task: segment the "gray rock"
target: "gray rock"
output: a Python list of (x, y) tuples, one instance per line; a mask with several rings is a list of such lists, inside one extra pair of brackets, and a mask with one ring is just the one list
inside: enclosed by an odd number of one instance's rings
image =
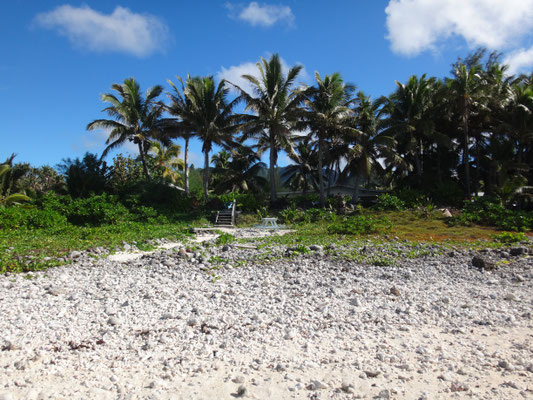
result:
[(320, 390), (328, 388), (328, 385), (321, 381), (317, 379), (313, 379), (315, 380), (311, 380), (310, 384), (308, 385), (308, 389), (311, 390)]
[(495, 263), (486, 258), (479, 256), (474, 256), (471, 262), (473, 266), (479, 269), (491, 271), (491, 270), (495, 270), (497, 268)]
[(525, 247), (514, 247), (510, 249), (510, 255), (512, 256), (516, 256), (527, 255), (528, 253), (528, 249)]
[(378, 377), (381, 373), (380, 371), (374, 370), (365, 370), (364, 372), (366, 376), (370, 378), (374, 378)]
[(246, 387), (242, 385), (240, 386), (239, 386), (235, 394), (235, 397), (242, 397), (246, 395), (247, 391)]
[(504, 300), (509, 301), (518, 301), (518, 298), (513, 293), (509, 293), (504, 296)]

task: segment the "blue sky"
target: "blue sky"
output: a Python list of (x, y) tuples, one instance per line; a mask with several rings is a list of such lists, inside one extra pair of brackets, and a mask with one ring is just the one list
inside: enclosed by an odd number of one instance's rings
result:
[[(81, 157), (86, 151), (101, 153), (105, 146), (106, 132), (86, 132), (87, 123), (104, 116), (100, 94), (108, 92), (111, 85), (133, 76), (143, 88), (162, 83), (169, 90), (166, 79), (175, 79), (175, 75), (212, 75), (238, 82), (241, 73), (254, 73), (257, 60), (278, 52), (288, 67), (298, 63), (304, 66), (303, 82), (311, 85), (315, 71), (325, 74), (340, 72), (345, 79), (373, 97), (390, 94), (395, 89), (395, 80), (404, 81), (413, 73), (442, 77), (449, 75), (451, 63), (480, 46), (503, 52), (512, 72), (531, 72), (533, 68), (533, 0), (337, 0), (333, 1), (303, 0), (283, 0), (274, 2), (202, 1), (131, 1), (126, 2), (94, 1), (83, 2), (12, 0), (0, 3), (0, 134), (2, 141), (0, 161), (14, 152), (18, 154), (16, 161), (40, 165), (55, 165), (65, 158)], [(192, 163), (201, 165), (200, 144), (195, 142), (192, 147)], [(126, 153), (132, 148), (126, 145), (121, 151)]]

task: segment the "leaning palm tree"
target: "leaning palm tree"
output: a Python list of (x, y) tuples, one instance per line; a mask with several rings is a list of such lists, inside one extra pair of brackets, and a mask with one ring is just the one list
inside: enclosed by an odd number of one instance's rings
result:
[[(189, 164), (188, 160), (189, 152), (189, 143), (191, 138), (194, 137), (193, 127), (187, 125), (187, 120), (184, 120), (180, 117), (191, 113), (192, 104), (185, 94), (185, 84), (180, 76), (176, 77), (180, 83), (181, 88), (179, 88), (171, 80), (167, 80), (173, 89), (173, 93), (167, 93), (167, 95), (171, 101), (171, 104), (166, 107), (167, 111), (176, 118), (172, 119), (166, 119), (164, 123), (165, 136), (169, 138), (183, 138), (185, 143), (184, 144), (184, 188), (187, 195), (189, 194)], [(187, 79), (190, 79), (189, 75)]]
[(240, 92), (239, 100), (243, 100), (246, 104), (245, 111), (251, 111), (252, 115), (247, 116), (242, 127), (243, 141), (251, 138), (258, 141), (258, 152), (270, 150), (269, 168), (270, 188), (270, 201), (274, 202), (277, 198), (275, 176), (275, 168), (277, 163), (279, 150), (286, 150), (291, 153), (291, 131), (296, 127), (301, 114), (301, 105), (303, 98), (303, 90), (293, 89), (297, 77), (303, 67), (299, 65), (291, 68), (285, 76), (282, 70), (281, 60), (278, 54), (274, 54), (268, 61), (262, 58), (257, 64), (260, 78), (250, 75), (242, 75), (253, 86), (253, 94), (247, 93), (238, 86), (234, 85)]
[(193, 134), (203, 142), (202, 149), (204, 156), (204, 167), (203, 176), (204, 198), (208, 201), (209, 181), (209, 154), (214, 145), (231, 148), (234, 144), (233, 135), (237, 128), (240, 116), (232, 113), (238, 99), (229, 102), (227, 98), (229, 90), (224, 79), (216, 85), (212, 76), (207, 77), (188, 77), (184, 86), (183, 99), (186, 106), (175, 110), (181, 120), (181, 126)]
[(145, 176), (149, 179), (150, 175), (147, 166), (145, 157), (150, 145), (150, 139), (160, 136), (159, 122), (164, 109), (163, 104), (156, 100), (163, 91), (162, 86), (157, 85), (148, 89), (143, 97), (138, 84), (134, 78), (124, 79), (124, 84), (113, 84), (111, 88), (117, 93), (120, 99), (114, 94), (102, 94), (101, 99), (111, 105), (103, 110), (114, 119), (98, 119), (88, 124), (87, 130), (103, 129), (110, 130), (109, 136), (106, 142), (107, 146), (103, 152), (101, 158), (105, 157), (110, 150), (124, 144), (127, 140), (137, 145)]
[(155, 165), (160, 168), (163, 178), (168, 178), (173, 183), (183, 184), (183, 180), (181, 176), (178, 172), (179, 170), (183, 170), (184, 162), (179, 157), (181, 150), (181, 146), (174, 144), (167, 146), (160, 142), (156, 141), (152, 141), (150, 151), (155, 157)]
[(323, 174), (323, 165), (326, 142), (333, 138), (342, 134), (357, 134), (357, 129), (350, 124), (352, 94), (355, 89), (353, 85), (345, 84), (340, 74), (336, 73), (330, 75), (326, 75), (323, 80), (319, 73), (315, 71), (316, 87), (309, 88), (306, 92), (304, 103), (306, 107), (305, 117), (306, 123), (311, 131), (311, 135), (317, 138), (320, 204), (323, 208), (325, 205), (325, 192)]

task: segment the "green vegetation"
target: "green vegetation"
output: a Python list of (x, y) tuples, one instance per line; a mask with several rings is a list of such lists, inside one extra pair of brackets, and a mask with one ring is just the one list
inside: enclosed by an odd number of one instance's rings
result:
[[(164, 88), (156, 84), (143, 95), (134, 77), (111, 86), (113, 93), (101, 95), (110, 119), (98, 119), (88, 124), (87, 129), (107, 129), (109, 136), (102, 156), (88, 153), (80, 159), (65, 159), (54, 168), (47, 166), (37, 168), (25, 163), (14, 163), (14, 153), (0, 167), (0, 272), (30, 270), (56, 265), (68, 252), (102, 246), (112, 250), (126, 241), (149, 247), (149, 240), (162, 237), (183, 238), (191, 225), (204, 225), (217, 211), (235, 202), (240, 213), (237, 223), (253, 226), (259, 217), (274, 216), (297, 232), (282, 237), (274, 236), (262, 239), (261, 246), (279, 242), (297, 249), (294, 253), (307, 253), (309, 245), (341, 244), (350, 241), (395, 238), (417, 242), (472, 242), (493, 239), (485, 245), (504, 245), (523, 241), (533, 228), (533, 76), (508, 76), (498, 56), (481, 49), (453, 64), (450, 77), (411, 76), (405, 83), (398, 82), (393, 94), (374, 99), (344, 81), (340, 73), (321, 75), (316, 71), (314, 85), (310, 87), (296, 83), (302, 67), (294, 66), (285, 73), (278, 54), (257, 63), (257, 76), (243, 76), (254, 89), (252, 94), (224, 80), (216, 83), (212, 76), (178, 78), (179, 86), (169, 82), (168, 104), (161, 100)], [(204, 158), (201, 170), (188, 163), (190, 138), (201, 140)], [(103, 160), (109, 151), (130, 141), (137, 145), (138, 158), (117, 155), (111, 160)], [(395, 254), (387, 255), (365, 260), (377, 265), (393, 265)], [(281, 168), (276, 164), (281, 151), (286, 153), (293, 164)], [(375, 199), (363, 196), (362, 189), (380, 189), (383, 193)], [(219, 246), (237, 240), (227, 233), (218, 239)], [(301, 191), (290, 198), (278, 195), (280, 190)], [(331, 195), (341, 187), (350, 192), (343, 198)], [(452, 214), (445, 217), (436, 207), (451, 208)], [(260, 160), (266, 150), (270, 155), (268, 166)], [(180, 147), (173, 140), (184, 139), (183, 161)], [(413, 258), (430, 250), (412, 249)], [(244, 104), (244, 113), (235, 112), (239, 103)], [(212, 154), (216, 146), (222, 150)]]
[(527, 236), (522, 232), (517, 233), (509, 232), (503, 232), (503, 233), (495, 235), (492, 236), (495, 241), (507, 244), (519, 243), (528, 240)]
[(363, 235), (381, 232), (385, 231), (390, 228), (390, 222), (385, 218), (376, 219), (370, 216), (360, 215), (344, 218), (341, 222), (332, 225), (328, 228), (329, 232), (338, 234), (359, 235)]

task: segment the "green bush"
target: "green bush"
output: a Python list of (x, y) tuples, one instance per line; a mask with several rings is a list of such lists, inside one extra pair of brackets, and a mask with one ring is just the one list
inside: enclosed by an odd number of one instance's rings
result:
[(226, 194), (217, 196), (224, 204), (227, 204), (236, 201), (237, 203), (237, 208), (239, 211), (250, 212), (254, 212), (263, 205), (262, 201), (258, 200), (256, 196), (250, 193), (230, 193)]
[(133, 212), (135, 221), (144, 222), (150, 221), (155, 219), (159, 216), (158, 212), (154, 208), (146, 206), (140, 205), (136, 207), (131, 211)]
[(126, 207), (119, 202), (117, 196), (104, 194), (100, 195), (94, 195), (88, 198), (81, 198), (73, 200), (69, 206), (67, 218), (70, 223), (77, 225), (90, 225), (95, 226), (105, 224), (113, 224), (132, 219), (130, 213)]
[(66, 226), (67, 222), (67, 217), (54, 210), (40, 210), (36, 208), (27, 208), (14, 206), (0, 210), (0, 229), (10, 229), (27, 228), (31, 229), (42, 228), (57, 228)]
[(228, 233), (221, 233), (218, 238), (217, 238), (215, 243), (218, 245), (225, 245), (233, 242), (236, 240), (234, 236)]
[(332, 224), (328, 228), (328, 232), (336, 234), (341, 234), (358, 235), (376, 233), (389, 229), (391, 225), (387, 219), (377, 219), (370, 216), (360, 215), (345, 218), (345, 219), (340, 222)]
[(302, 217), (303, 221), (307, 223), (314, 222), (322, 221), (335, 222), (337, 215), (332, 211), (328, 211), (324, 209), (316, 208), (310, 208), (310, 209), (303, 211)]
[(296, 209), (296, 208), (294, 204), (289, 207), (281, 211), (279, 215), (284, 223), (291, 224), (295, 222), (296, 222), (296, 220), (301, 218), (302, 216), (300, 211)]
[(426, 195), (421, 191), (409, 188), (403, 188), (395, 192), (395, 196), (402, 202), (404, 208), (416, 208), (422, 206), (426, 204), (428, 200)]
[(405, 209), (405, 202), (398, 197), (387, 193), (384, 193), (379, 196), (375, 205), (374, 208), (381, 211), (399, 211)]
[(511, 232), (503, 232), (503, 233), (495, 235), (492, 236), (493, 239), (498, 242), (508, 244), (517, 243), (528, 240), (527, 236), (522, 232), (515, 233)]
[(500, 203), (490, 198), (482, 198), (478, 197), (471, 201), (466, 201), (461, 214), (453, 218), (449, 222), (450, 225), (465, 225), (478, 224), (491, 226), (510, 231), (518, 231), (533, 230), (533, 212), (520, 211), (507, 209)]

